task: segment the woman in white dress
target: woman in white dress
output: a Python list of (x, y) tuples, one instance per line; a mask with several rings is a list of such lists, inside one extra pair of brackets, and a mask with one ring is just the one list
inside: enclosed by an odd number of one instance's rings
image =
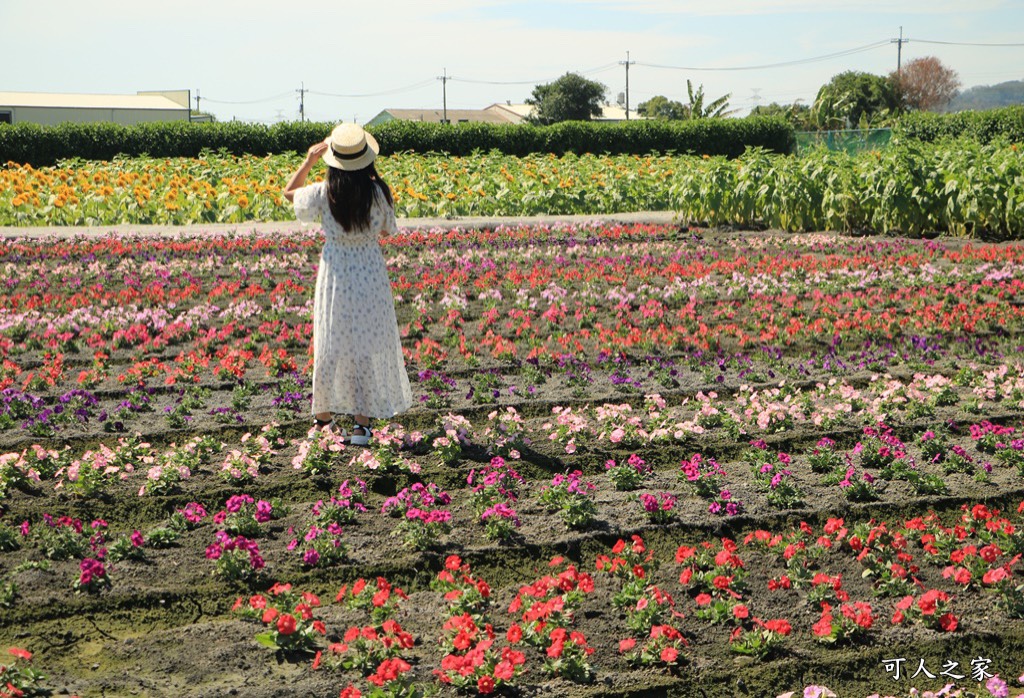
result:
[[(283, 196), (294, 204), (296, 217), (302, 222), (321, 222), (325, 237), (314, 291), (312, 410), (315, 430), (329, 427), (338, 413), (352, 415), (354, 421), (349, 439), (351, 444), (366, 445), (372, 437), (370, 418), (389, 418), (410, 408), (413, 401), (401, 347), (389, 277), (379, 242), (380, 235), (398, 231), (390, 190), (372, 165), (380, 148), (373, 137), (356, 124), (344, 124), (336, 127), (325, 141), (309, 147), (306, 159), (287, 184)], [(310, 170), (322, 158), (328, 166), (326, 181), (304, 186)]]

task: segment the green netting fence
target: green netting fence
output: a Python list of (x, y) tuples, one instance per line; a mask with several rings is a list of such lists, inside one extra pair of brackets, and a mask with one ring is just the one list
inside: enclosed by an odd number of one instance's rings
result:
[(803, 153), (810, 149), (823, 145), (831, 150), (844, 151), (853, 154), (867, 150), (876, 150), (884, 149), (888, 144), (893, 133), (890, 128), (877, 128), (875, 129), (857, 129), (822, 131), (800, 131), (796, 132), (797, 154)]

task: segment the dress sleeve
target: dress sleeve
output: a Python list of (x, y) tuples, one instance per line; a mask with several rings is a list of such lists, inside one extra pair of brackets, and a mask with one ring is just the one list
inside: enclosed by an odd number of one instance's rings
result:
[(295, 191), (293, 203), (296, 217), (301, 223), (315, 223), (321, 219), (326, 195), (324, 184), (322, 182), (303, 187)]

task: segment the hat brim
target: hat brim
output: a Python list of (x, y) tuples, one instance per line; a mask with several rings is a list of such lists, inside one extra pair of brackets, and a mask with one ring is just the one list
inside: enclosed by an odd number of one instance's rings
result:
[(365, 152), (358, 158), (342, 160), (336, 157), (331, 147), (331, 138), (329, 135), (324, 141), (329, 147), (322, 157), (324, 161), (328, 166), (343, 170), (352, 171), (364, 169), (374, 162), (379, 151), (379, 145), (376, 140), (371, 134), (364, 132), (367, 145)]

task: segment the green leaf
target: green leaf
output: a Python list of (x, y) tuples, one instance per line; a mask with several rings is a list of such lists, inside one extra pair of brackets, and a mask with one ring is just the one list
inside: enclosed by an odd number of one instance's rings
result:
[(274, 634), (270, 631), (258, 634), (254, 637), (258, 643), (270, 649), (276, 650), (280, 650), (281, 648), (275, 641), (273, 637)]

